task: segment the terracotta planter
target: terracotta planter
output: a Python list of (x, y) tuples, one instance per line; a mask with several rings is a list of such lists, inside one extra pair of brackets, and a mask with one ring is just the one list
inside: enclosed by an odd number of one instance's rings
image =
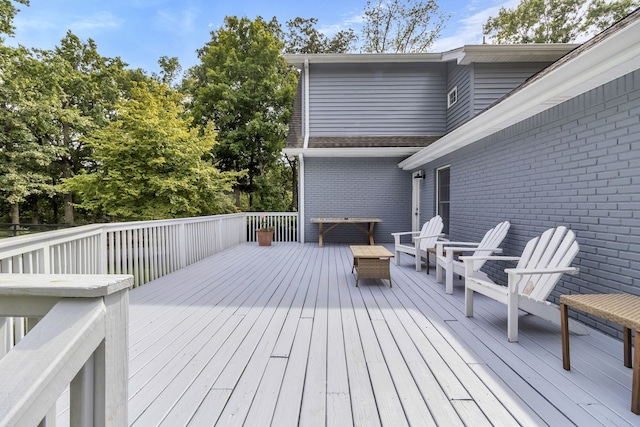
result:
[(271, 246), (272, 241), (273, 237), (273, 230), (256, 230), (258, 241), (259, 246)]

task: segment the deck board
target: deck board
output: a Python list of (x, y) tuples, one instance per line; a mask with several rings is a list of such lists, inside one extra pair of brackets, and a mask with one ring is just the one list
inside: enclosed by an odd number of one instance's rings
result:
[[(464, 425), (595, 425), (624, 426), (639, 425), (640, 417), (630, 412), (631, 370), (622, 365), (622, 342), (591, 329), (589, 336), (571, 336), (572, 370), (562, 370), (560, 328), (522, 313), (519, 343), (506, 342), (506, 306), (477, 295), (473, 319), (464, 317), (464, 286), (456, 277), (453, 296), (445, 294), (444, 285), (435, 283), (435, 273), (416, 272), (412, 258), (403, 255), (400, 265), (391, 264), (392, 289), (386, 281), (366, 279), (356, 289), (349, 246), (275, 243), (269, 248), (250, 243), (239, 245), (130, 291), (130, 343), (129, 422), (135, 426), (176, 425), (262, 426), (315, 425), (345, 426)], [(67, 425), (68, 406), (59, 405), (59, 426)]]

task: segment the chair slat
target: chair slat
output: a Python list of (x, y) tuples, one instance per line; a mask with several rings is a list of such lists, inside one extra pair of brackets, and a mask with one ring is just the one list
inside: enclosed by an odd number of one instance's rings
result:
[[(479, 248), (498, 248), (504, 239), (510, 227), (509, 221), (504, 221), (488, 231), (478, 245)], [(472, 256), (487, 256), (492, 255), (494, 251), (488, 250), (484, 251), (475, 251)], [(487, 260), (476, 260), (474, 263), (474, 271), (479, 271), (486, 261)]]

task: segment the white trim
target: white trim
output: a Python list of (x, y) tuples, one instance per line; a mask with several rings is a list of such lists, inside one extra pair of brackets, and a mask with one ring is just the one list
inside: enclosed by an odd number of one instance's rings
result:
[(299, 184), (298, 192), (299, 190), (298, 201), (298, 212), (299, 216), (298, 221), (299, 237), (300, 243), (305, 243), (305, 221), (304, 223), (305, 215), (305, 175), (304, 158), (304, 154), (300, 153), (298, 158), (299, 158)]
[(343, 147), (345, 148), (310, 148), (306, 149), (300, 148), (287, 148), (283, 149), (283, 154), (290, 156), (298, 156), (303, 154), (309, 157), (400, 157), (412, 155), (420, 151), (421, 147), (388, 147), (366, 148), (359, 147), (355, 148)]
[[(447, 108), (449, 108), (456, 104), (458, 100), (458, 90), (457, 86), (454, 86), (454, 88), (450, 90), (447, 94)], [(451, 99), (451, 98), (453, 94), (455, 99), (454, 99), (452, 103)]]
[(620, 30), (599, 41), (589, 49), (568, 60), (540, 78), (518, 89), (502, 101), (441, 138), (418, 153), (399, 163), (399, 167), (405, 170), (412, 170), (524, 120), (568, 100), (640, 68), (640, 20), (636, 20)]
[(303, 125), (304, 133), (304, 137), (303, 148), (306, 149), (308, 148), (309, 138), (309, 131), (310, 127), (309, 122), (310, 115), (309, 110), (310, 106), (309, 97), (310, 91), (309, 80), (309, 60), (305, 58), (304, 65), (304, 72), (303, 76), (304, 80), (304, 99), (303, 103), (304, 115), (304, 121)]
[(420, 224), (420, 210), (421, 188), (421, 183), (424, 178), (424, 173), (422, 170), (418, 170), (412, 173), (412, 209), (411, 213), (412, 221), (412, 231), (418, 231), (421, 229)]
[[(445, 169), (449, 169), (449, 178), (450, 182), (449, 187), (451, 187), (451, 165), (449, 164), (436, 168), (435, 173), (435, 193), (436, 197), (435, 202), (435, 209), (436, 215), (442, 216), (439, 208), (440, 204), (440, 185), (439, 172)], [(451, 198), (449, 193), (449, 216), (446, 218), (447, 222), (447, 231), (449, 231), (451, 212), (451, 206), (450, 204)]]
[(552, 62), (580, 45), (572, 44), (556, 43), (558, 44), (536, 44), (494, 45), (489, 44), (479, 45), (467, 45), (444, 52), (434, 53), (398, 53), (322, 54), (285, 54), (284, 59), (293, 66), (300, 68), (304, 66), (305, 61), (312, 63), (335, 64), (380, 63), (433, 63), (455, 61), (463, 66), (475, 62)]

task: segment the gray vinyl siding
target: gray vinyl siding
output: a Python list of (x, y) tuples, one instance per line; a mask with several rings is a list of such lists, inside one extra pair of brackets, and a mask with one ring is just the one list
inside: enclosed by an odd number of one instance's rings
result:
[[(427, 188), (433, 177), (436, 168), (451, 163), (451, 237), (456, 240), (477, 240), (491, 227), (503, 220), (511, 220), (512, 226), (503, 245), (506, 255), (519, 255), (528, 240), (555, 226), (564, 225), (575, 231), (581, 249), (574, 263), (581, 270), (577, 276), (565, 276), (549, 299), (558, 304), (560, 294), (575, 293), (640, 293), (640, 70), (629, 74), (515, 125), (423, 167), (427, 174)], [(608, 333), (620, 336), (620, 329), (594, 316), (582, 320)], [(507, 265), (487, 264), (487, 271), (496, 278), (505, 276), (500, 271)], [(424, 191), (425, 211), (433, 206), (433, 195)]]
[[(380, 218), (384, 221), (376, 225), (374, 231), (375, 243), (387, 243), (393, 241), (392, 232), (411, 231), (411, 176), (409, 172), (399, 169), (396, 164), (403, 158), (304, 158), (305, 200), (305, 213), (304, 222), (306, 242), (318, 242), (318, 224), (309, 223), (311, 218), (336, 218), (353, 217)], [(367, 235), (350, 224), (341, 224), (325, 235), (324, 243), (368, 244)]]
[(474, 64), (473, 74), (474, 96), (474, 115), (478, 114), (499, 99), (517, 87), (534, 74), (546, 67), (548, 63), (507, 64), (503, 63), (499, 64)]
[(332, 64), (312, 64), (310, 68), (310, 136), (319, 136), (406, 135), (441, 135), (446, 131), (446, 65), (441, 63), (427, 64), (371, 64), (340, 65)]
[(471, 79), (471, 75), (472, 66), (458, 65), (451, 62), (448, 66), (448, 79), (447, 94), (457, 86), (458, 102), (447, 109), (447, 132), (450, 132), (471, 118), (471, 96), (472, 90)]

